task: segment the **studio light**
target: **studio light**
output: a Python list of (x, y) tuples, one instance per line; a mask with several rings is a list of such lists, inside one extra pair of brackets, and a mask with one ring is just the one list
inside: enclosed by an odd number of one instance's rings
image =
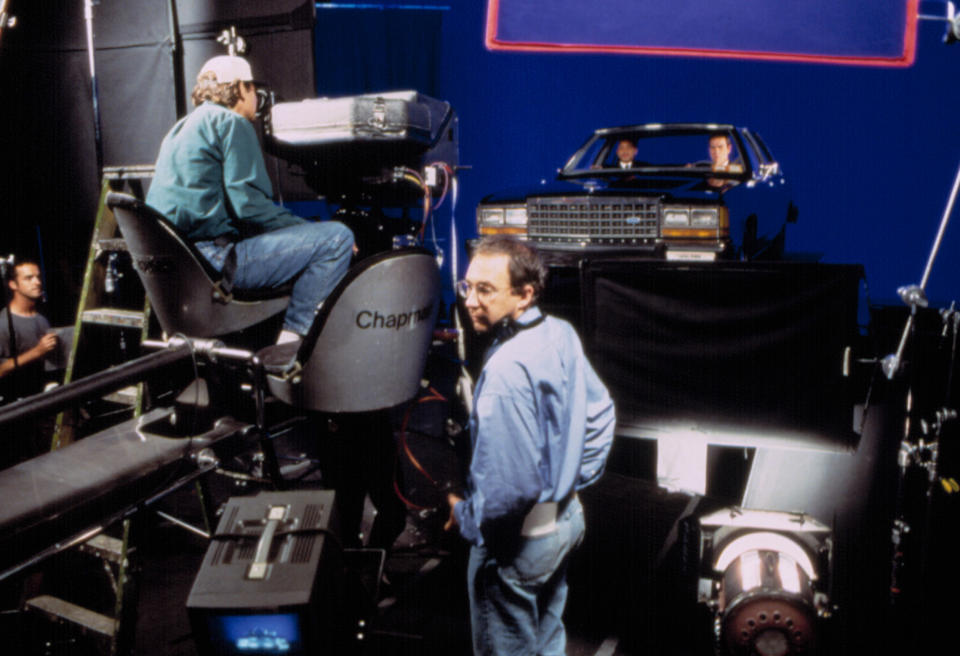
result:
[(830, 615), (831, 607), (827, 592), (832, 554), (831, 529), (804, 514), (727, 508), (700, 518), (700, 557), (701, 573), (698, 601), (709, 606), (715, 613), (715, 637), (722, 652), (735, 655), (784, 656), (815, 652), (821, 621)]

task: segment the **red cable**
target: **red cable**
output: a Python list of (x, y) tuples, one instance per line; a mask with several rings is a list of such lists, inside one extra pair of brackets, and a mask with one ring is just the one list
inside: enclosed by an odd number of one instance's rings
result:
[[(414, 467), (418, 471), (435, 487), (439, 487), (437, 482), (419, 462), (410, 450), (407, 441), (407, 428), (414, 404), (409, 404), (402, 421), (398, 449), (402, 448), (403, 452)], [(409, 508), (420, 510), (428, 510), (435, 509), (438, 507), (427, 507), (416, 504), (405, 497), (399, 487), (396, 474), (396, 468), (394, 468), (393, 486), (396, 496)], [(430, 385), (429, 390), (433, 395), (417, 399), (417, 404), (429, 401), (446, 401), (447, 399)]]

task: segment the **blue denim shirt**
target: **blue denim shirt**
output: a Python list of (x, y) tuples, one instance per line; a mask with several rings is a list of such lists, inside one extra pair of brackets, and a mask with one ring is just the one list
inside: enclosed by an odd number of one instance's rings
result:
[(240, 235), (239, 226), (234, 220), (250, 224), (253, 234), (304, 223), (304, 219), (298, 217), (272, 201), (272, 184), (267, 174), (262, 152), (252, 123), (234, 111), (210, 102), (205, 102), (175, 124), (162, 142), (146, 202), (171, 220), (181, 233), (192, 241), (211, 241), (223, 236), (237, 239)]
[(614, 434), (615, 412), (611, 398), (588, 361), (576, 332), (568, 322), (548, 316), (536, 323), (543, 315), (535, 306), (518, 318), (519, 325), (536, 324), (502, 340), (496, 339), (487, 354), (487, 360), (475, 386), (474, 407), (470, 419), (472, 454), (466, 498), (453, 508), (463, 536), (473, 544), (484, 544), (484, 530), (497, 519), (521, 521), (535, 503), (564, 500), (570, 493), (592, 484), (601, 476)]

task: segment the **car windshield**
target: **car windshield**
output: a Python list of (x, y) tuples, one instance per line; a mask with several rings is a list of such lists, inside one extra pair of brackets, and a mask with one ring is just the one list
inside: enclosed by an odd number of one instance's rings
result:
[(635, 174), (661, 174), (668, 172), (684, 175), (694, 175), (721, 172), (731, 174), (743, 173), (745, 169), (739, 140), (733, 131), (701, 129), (668, 130), (647, 128), (632, 130), (620, 130), (595, 134), (570, 160), (561, 173), (562, 176), (594, 175), (598, 173), (615, 173), (629, 168)]

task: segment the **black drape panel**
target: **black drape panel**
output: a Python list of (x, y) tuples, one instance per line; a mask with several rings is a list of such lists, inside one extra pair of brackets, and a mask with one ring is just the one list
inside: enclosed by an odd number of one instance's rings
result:
[(0, 59), (0, 191), (3, 196), (3, 230), (0, 242), (4, 256), (9, 252), (43, 261), (50, 304), (42, 310), (56, 324), (72, 322), (73, 304), (78, 295), (86, 249), (88, 244), (98, 196), (98, 185), (89, 71), (81, 2), (33, 3), (18, 2), (12, 8), (18, 20), (17, 28), (4, 30)]
[(440, 63), (441, 20), (443, 12), (438, 10), (376, 9), (322, 9), (317, 12), (315, 35), (316, 87), (321, 96), (353, 95), (374, 91), (413, 89), (430, 96), (436, 96)]
[[(14, 99), (12, 110), (22, 121), (15, 122), (18, 146), (37, 144), (42, 132), (57, 131), (75, 134), (69, 154), (63, 146), (39, 149), (40, 157), (47, 159), (64, 156), (70, 167), (86, 169), (96, 180), (96, 170), (88, 165), (86, 148), (94, 149), (92, 96), (83, 1), (75, 0), (69, 2), (17, 3), (18, 27), (4, 32), (2, 59), (4, 100)], [(165, 1), (100, 0), (93, 8), (95, 59), (105, 166), (153, 162), (160, 139), (176, 116), (172, 95), (173, 66), (170, 58), (171, 30), (169, 3)], [(32, 78), (27, 89), (16, 89), (25, 77)]]
[(858, 266), (783, 263), (694, 266), (652, 262), (599, 264), (587, 269), (585, 280), (586, 339), (596, 367), (617, 401), (619, 424), (635, 427), (686, 426), (694, 429), (807, 434), (848, 446), (855, 437), (852, 430), (852, 382), (841, 373), (845, 347), (856, 345), (858, 339), (857, 308), (862, 269)]
[(105, 167), (154, 163), (163, 137), (177, 118), (174, 90), (174, 77), (169, 48), (164, 43), (97, 50), (97, 67)]

